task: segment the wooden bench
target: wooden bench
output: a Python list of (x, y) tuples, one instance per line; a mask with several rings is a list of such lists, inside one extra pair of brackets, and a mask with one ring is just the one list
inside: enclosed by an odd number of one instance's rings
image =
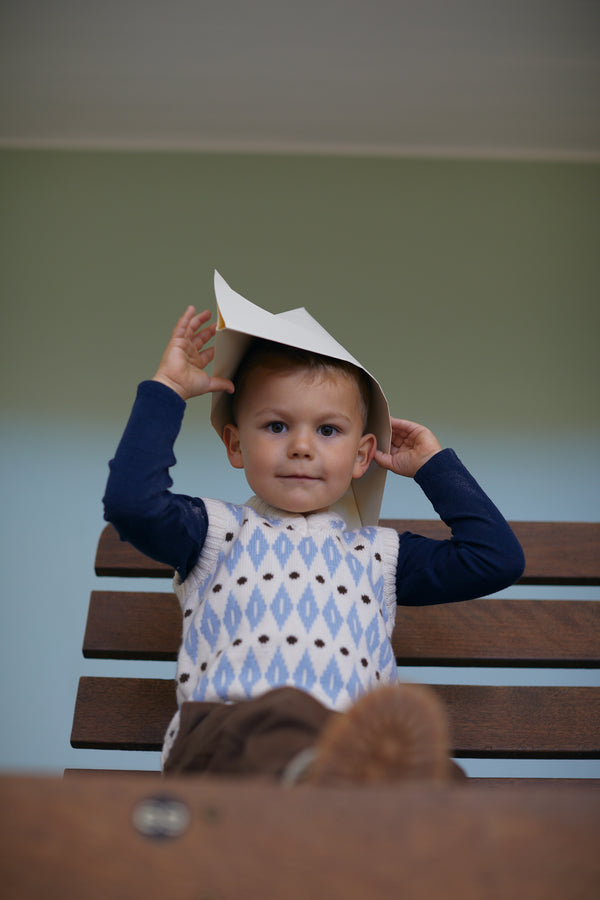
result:
[[(161, 779), (151, 773), (91, 773), (83, 767), (68, 779), (0, 778), (0, 804), (9, 812), (0, 843), (0, 882), (7, 900), (50, 893), (57, 897), (187, 897), (303, 900), (307, 897), (343, 897), (347, 900), (383, 900), (395, 895), (410, 900), (483, 900), (493, 897), (596, 900), (600, 893), (600, 802), (599, 779), (543, 779), (471, 778), (466, 786), (407, 783), (379, 788), (283, 788), (264, 780), (179, 777)], [(557, 670), (598, 667), (600, 660), (600, 602), (578, 595), (566, 600), (489, 598), (445, 607), (398, 609), (394, 647), (400, 665), (460, 667), (463, 673), (471, 667), (550, 667)], [(449, 706), (456, 756), (507, 759), (598, 759), (600, 752), (600, 687), (545, 687), (462, 684), (437, 687)], [(173, 678), (81, 678), (71, 741), (80, 748), (158, 749), (175, 704)], [(179, 642), (181, 613), (171, 592), (93, 591), (83, 648), (86, 658), (175, 660)], [(513, 523), (528, 558), (522, 585), (559, 585), (575, 594), (600, 583), (600, 526), (584, 524)], [(99, 575), (131, 577), (169, 577), (172, 573), (124, 545), (109, 526), (102, 534), (95, 566)], [(394, 526), (440, 537), (446, 532), (440, 522), (392, 522)]]
[[(545, 669), (594, 668), (600, 667), (600, 601), (581, 599), (507, 599), (493, 598), (425, 608), (398, 608), (393, 644), (399, 666), (439, 667), (485, 667), (537, 667)], [(488, 758), (503, 761), (509, 759), (600, 759), (600, 686), (516, 686), (477, 684), (442, 684), (435, 686), (449, 708), (455, 757)], [(71, 738), (74, 748), (134, 750), (159, 750), (168, 723), (175, 709), (174, 678), (85, 677), (80, 678)], [(175, 660), (180, 640), (181, 614), (173, 592), (93, 590), (82, 651), (86, 658), (101, 659)], [(512, 522), (513, 528), (522, 544), (527, 563), (521, 585), (591, 586), (600, 584), (600, 524), (576, 523)], [(147, 558), (119, 538), (111, 525), (101, 533), (95, 565), (96, 575), (131, 578), (172, 578), (171, 569)], [(440, 538), (450, 534), (444, 523), (431, 520), (382, 520), (381, 524)], [(490, 787), (507, 784), (508, 779), (495, 776), (472, 780)], [(586, 785), (600, 785), (600, 779), (588, 779)], [(521, 786), (530, 779), (518, 779)]]

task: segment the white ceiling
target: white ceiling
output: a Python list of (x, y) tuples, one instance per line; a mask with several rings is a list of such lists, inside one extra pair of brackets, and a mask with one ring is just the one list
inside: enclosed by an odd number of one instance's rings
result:
[(600, 0), (230, 0), (0, 0), (0, 145), (308, 152), (488, 157), (600, 159)]

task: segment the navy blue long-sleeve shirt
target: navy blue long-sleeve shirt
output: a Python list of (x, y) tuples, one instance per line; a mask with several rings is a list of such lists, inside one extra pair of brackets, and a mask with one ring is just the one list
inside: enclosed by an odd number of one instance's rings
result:
[[(509, 525), (451, 449), (446, 449), (432, 457), (414, 476), (439, 516), (451, 529), (451, 539), (435, 540), (409, 532), (400, 535), (396, 579), (398, 605), (425, 605), (468, 600), (501, 590), (517, 581), (524, 569), (523, 552)], [(175, 392), (157, 382), (147, 381), (140, 385), (131, 415), (114, 458), (110, 463), (110, 473), (104, 499), (105, 519), (113, 524), (121, 537), (149, 556), (172, 566), (184, 581), (198, 559), (208, 530), (208, 517), (203, 499), (173, 493), (169, 469), (176, 463), (173, 447), (181, 426), (186, 404)]]

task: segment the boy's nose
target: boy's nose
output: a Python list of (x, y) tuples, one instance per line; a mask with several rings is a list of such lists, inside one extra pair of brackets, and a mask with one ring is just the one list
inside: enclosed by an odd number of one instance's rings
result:
[(309, 435), (303, 431), (292, 434), (288, 449), (288, 454), (293, 458), (308, 458), (312, 457), (314, 452), (312, 442)]

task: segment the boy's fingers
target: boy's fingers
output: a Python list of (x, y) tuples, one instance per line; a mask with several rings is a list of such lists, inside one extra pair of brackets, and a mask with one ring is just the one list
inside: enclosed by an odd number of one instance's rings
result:
[(203, 368), (213, 359), (214, 355), (214, 347), (210, 347), (205, 349), (198, 348), (198, 359), (202, 368)]
[(209, 389), (211, 392), (216, 391), (225, 391), (231, 394), (234, 393), (235, 389), (233, 383), (228, 379), (223, 378), (219, 376), (214, 376), (210, 378)]
[(187, 330), (190, 326), (194, 332), (195, 330), (212, 316), (210, 310), (205, 310), (198, 313), (193, 305), (189, 305), (178, 320), (174, 330), (174, 333), (180, 334), (181, 332)]
[(208, 342), (214, 335), (218, 324), (214, 323), (209, 326), (194, 334), (192, 338), (193, 343), (201, 346)]
[(380, 467), (389, 469), (391, 465), (391, 455), (382, 451), (378, 450), (375, 452), (374, 459), (375, 461)]
[(195, 308), (189, 305), (177, 322), (172, 332), (172, 338), (178, 338), (184, 336), (189, 326), (189, 322), (193, 317), (195, 313)]
[[(196, 314), (192, 317), (191, 324), (194, 330), (195, 330), (202, 324), (210, 319), (212, 313), (208, 310), (204, 310)], [(195, 307), (190, 307), (193, 309)]]

